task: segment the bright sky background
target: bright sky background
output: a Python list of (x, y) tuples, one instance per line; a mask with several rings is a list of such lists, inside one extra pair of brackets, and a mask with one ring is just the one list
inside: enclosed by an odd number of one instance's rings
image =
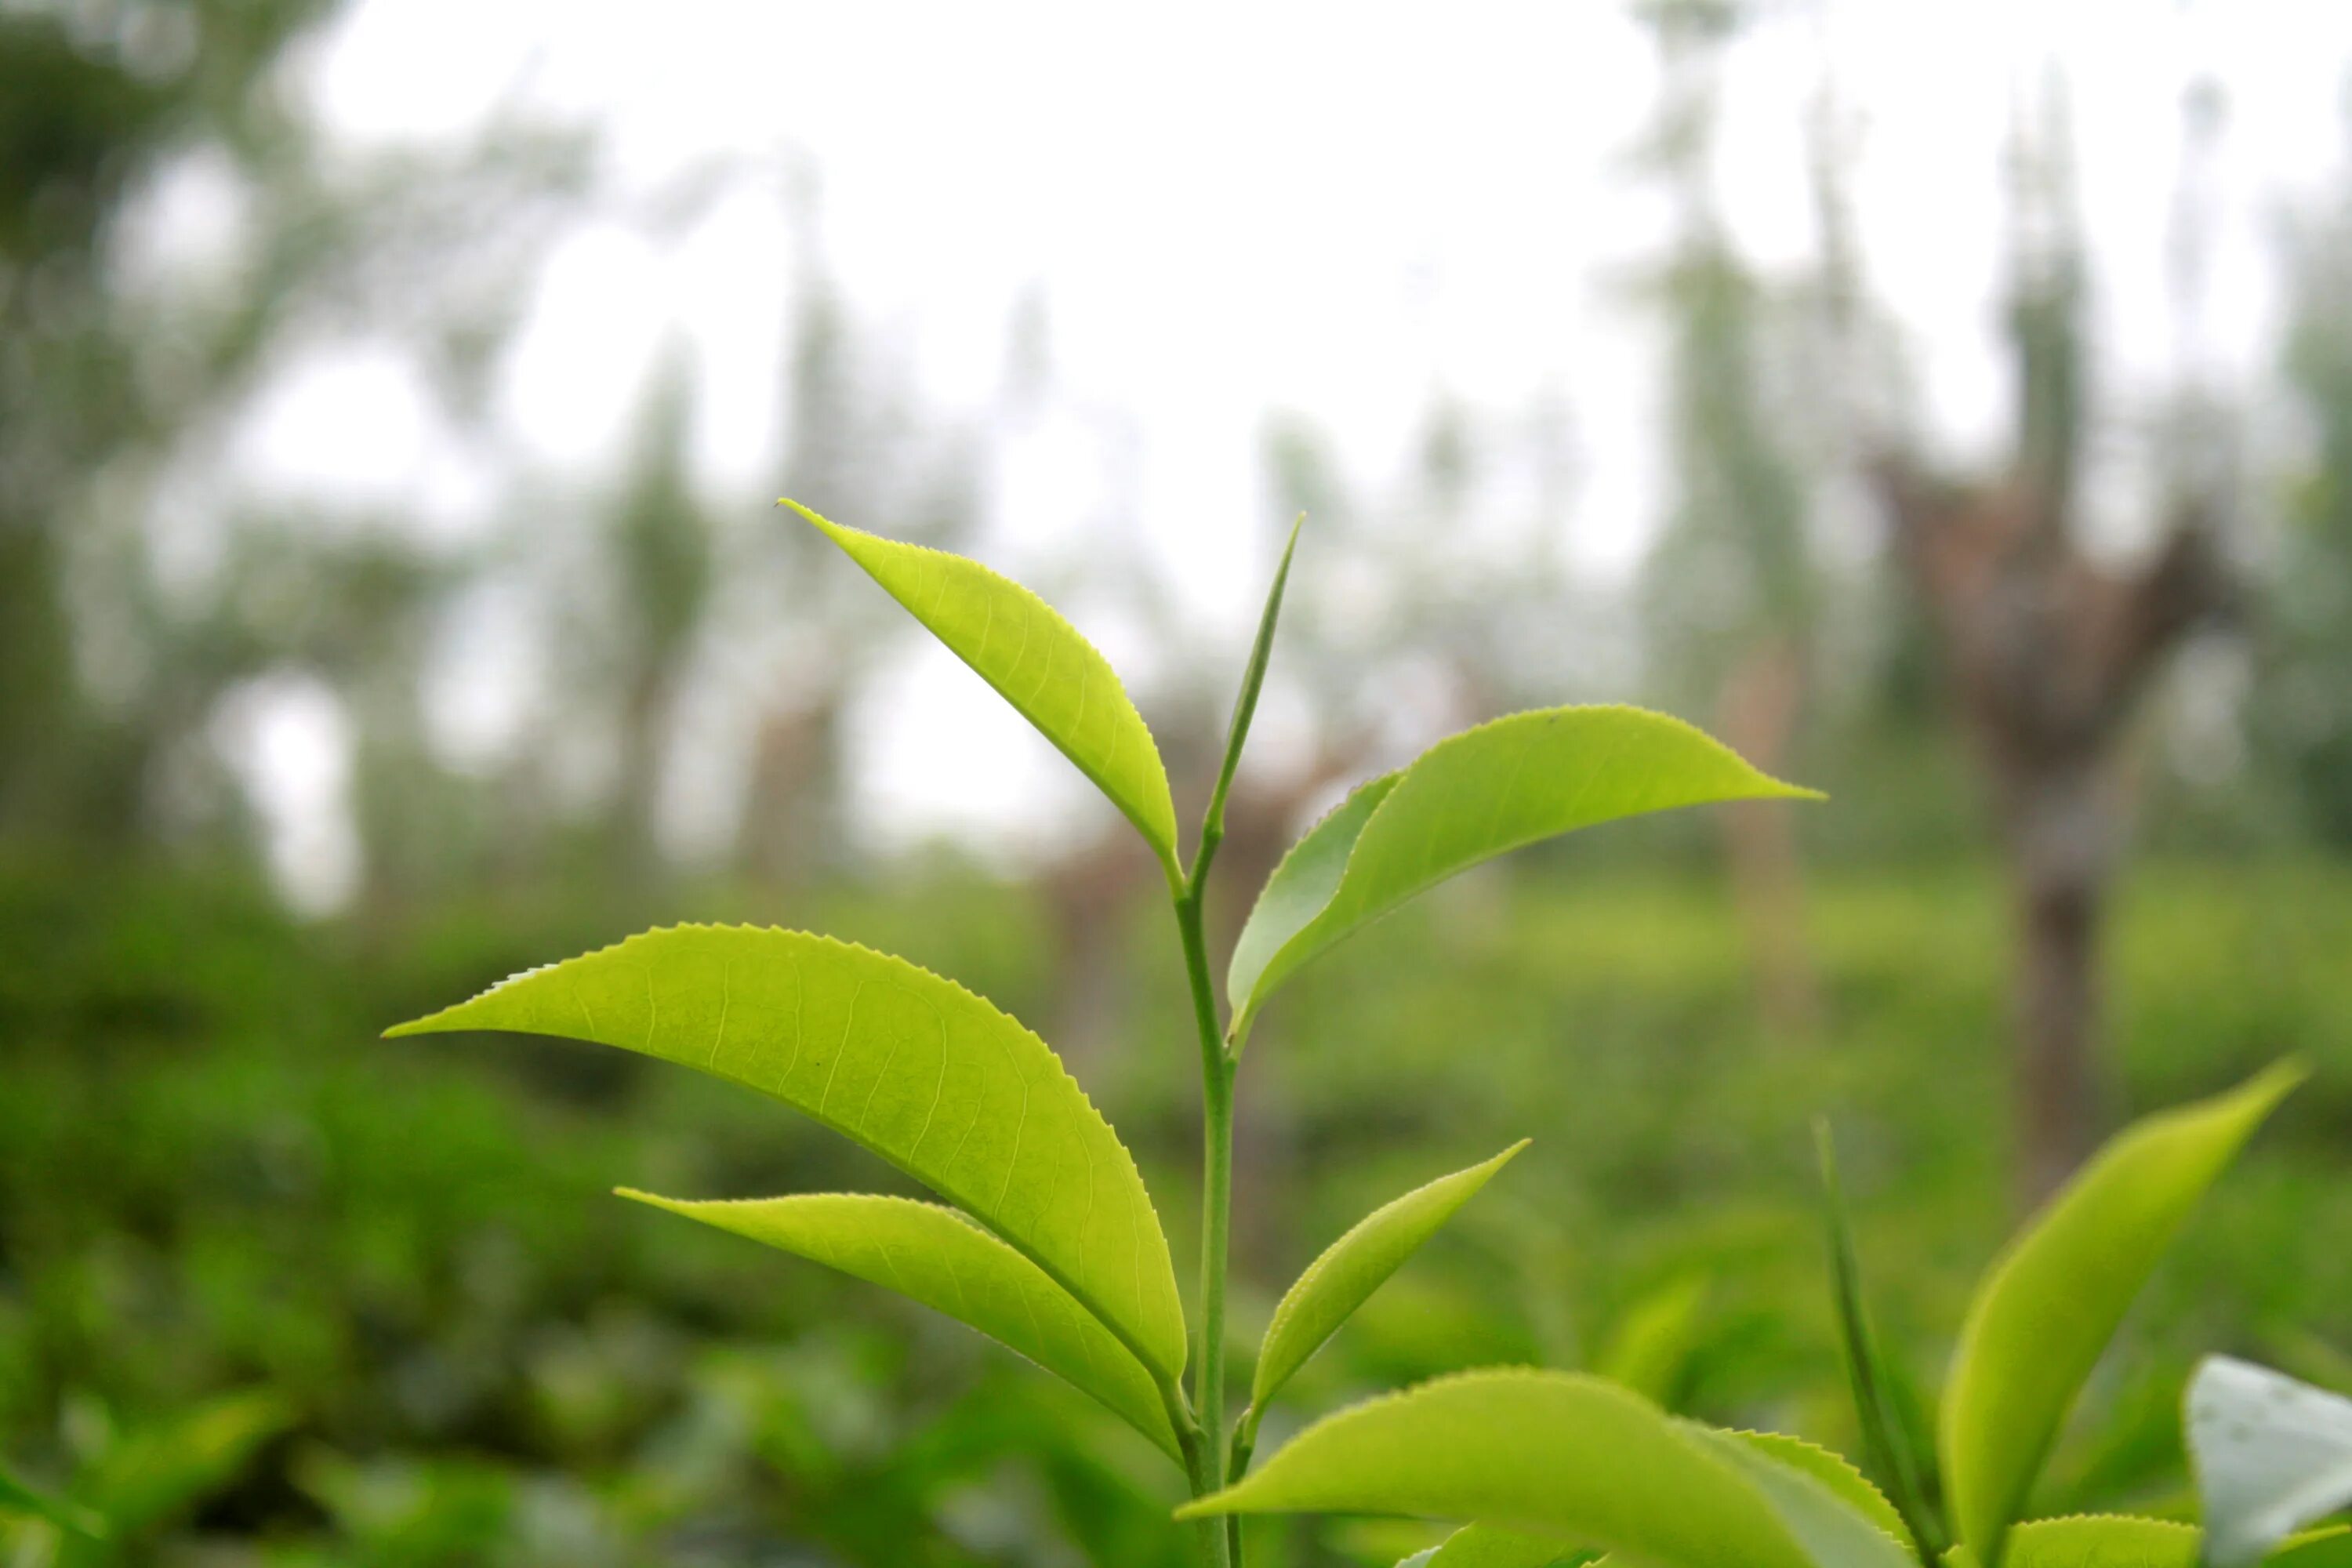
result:
[[(1257, 440), (1269, 410), (1305, 415), (1370, 483), (1402, 471), (1408, 436), (1437, 391), (1506, 415), (1557, 393), (1574, 419), (1580, 478), (1568, 551), (1601, 581), (1630, 570), (1659, 513), (1656, 342), (1618, 289), (1663, 237), (1665, 209), (1625, 163), (1655, 100), (1654, 51), (1622, 0), (1403, 6), (1274, 3), (1153, 8), (1084, 4), (602, 4), (581, 0), (360, 0), (300, 73), (328, 122), (355, 148), (459, 137), (502, 103), (599, 127), (625, 185), (646, 190), (700, 161), (735, 155), (757, 171), (674, 245), (591, 226), (559, 247), (496, 398), (497, 435), (558, 472), (609, 461), (654, 353), (677, 331), (695, 344), (704, 384), (697, 447), (714, 490), (759, 506), (772, 472), (792, 244), (774, 172), (803, 154), (821, 176), (825, 249), (859, 313), (887, 325), (939, 407), (984, 408), (1002, 376), (1008, 310), (1031, 289), (1047, 300), (1060, 397), (1138, 443), (1131, 515), (1191, 604), (1242, 636), (1265, 529)], [(1801, 127), (1826, 63), (1864, 130), (1854, 195), (1872, 284), (1906, 327), (1937, 438), (1956, 457), (1991, 451), (2006, 414), (1996, 331), (2002, 205), (1999, 155), (2011, 107), (2053, 60), (2068, 72), (2112, 414), (2160, 393), (2179, 359), (2165, 265), (2186, 84), (2208, 73), (2227, 90), (2231, 113), (2208, 211), (2212, 272), (2201, 354), (2238, 376), (2274, 355), (2275, 215), (2323, 188), (2340, 161), (2352, 5), (2287, 0), (1789, 0), (1738, 47), (1728, 76), (1718, 184), (1739, 240), (1767, 268), (1801, 265), (1813, 245)], [(462, 531), (489, 499), (392, 353), (365, 345), (298, 369), (236, 447), (256, 482), (298, 493), (412, 499), (437, 526)], [(993, 560), (1015, 570), (1069, 533), (1097, 497), (1084, 435), (1009, 454), (995, 472)], [(331, 724), (253, 717), (289, 825), (341, 788)], [(923, 787), (921, 744), (878, 743), (890, 811), (950, 811)], [(910, 734), (966, 697), (944, 668), (903, 707)]]

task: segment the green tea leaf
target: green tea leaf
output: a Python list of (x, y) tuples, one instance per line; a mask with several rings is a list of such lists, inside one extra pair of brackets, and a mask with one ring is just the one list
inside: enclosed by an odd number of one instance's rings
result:
[(2213, 1568), (2238, 1568), (2254, 1562), (2298, 1529), (2352, 1505), (2352, 1401), (2233, 1357), (2213, 1356), (2201, 1363), (2188, 1387), (2187, 1430)]
[(1203, 839), (1211, 843), (1223, 836), (1225, 805), (1259, 700), (1296, 548), (1305, 520), (1303, 512), (1295, 521), (1285, 546), (1265, 605), (1230, 723), (1224, 754), (1203, 820)]
[(469, 1001), (387, 1032), (392, 1036), (492, 1028), (592, 1040), (691, 1066), (782, 1100), (891, 1162), (993, 1230), (1078, 1300), (1153, 1372), (1173, 1380), (1185, 1363), (1185, 1335), (1167, 1242), (1131, 1155), (1041, 1039), (979, 996), (906, 962), (827, 938), (769, 928), (685, 926), (646, 932), (593, 953), (515, 976)]
[(1500, 719), (1444, 740), (1403, 770), (1366, 784), (1291, 850), (1269, 880), (1237, 942), (1227, 986), (1238, 1041), (1270, 994), (1303, 964), (1361, 926), (1460, 870), (1516, 847), (1580, 827), (1648, 812), (1722, 800), (1767, 797), (1817, 798), (1812, 793), (1772, 780), (1695, 728), (1671, 718), (1629, 707), (1591, 706), (1533, 710)]
[(1345, 1410), (1311, 1426), (1240, 1482), (1177, 1510), (1180, 1519), (1213, 1514), (1319, 1510), (1401, 1514), (1471, 1520), (1610, 1551), (1651, 1568), (1817, 1568), (1777, 1505), (1728, 1454), (1632, 1393), (1590, 1374), (1501, 1368), (1456, 1375)]
[(835, 543), (1076, 764), (1133, 824), (1161, 861), (1172, 888), (1182, 882), (1171, 787), (1153, 737), (1108, 660), (1064, 617), (1029, 589), (967, 558), (925, 547), (898, 542), (830, 521), (798, 502), (784, 501)]
[(1524, 1139), (1486, 1162), (1433, 1181), (1396, 1199), (1365, 1217), (1326, 1249), (1296, 1281), (1278, 1304), (1263, 1342), (1253, 1381), (1251, 1405), (1261, 1414), (1280, 1387), (1381, 1284), (1505, 1164), (1528, 1145)]
[(1181, 1451), (1163, 1401), (1149, 1372), (1092, 1314), (1032, 1262), (953, 1209), (909, 1199), (866, 1194), (812, 1194), (745, 1201), (683, 1202), (623, 1188), (621, 1194), (781, 1249), (893, 1290), (966, 1323), (1090, 1394), (1131, 1424), (1181, 1463)]
[(1899, 1514), (1886, 1498), (1844, 1457), (1793, 1436), (1753, 1431), (1729, 1431), (1720, 1434), (1725, 1439), (1742, 1444), (1811, 1478), (1881, 1532), (1899, 1542), (1907, 1535)]
[(1888, 1533), (1847, 1501), (1843, 1485), (1810, 1454), (1792, 1463), (1767, 1444), (1755, 1442), (1752, 1437), (1694, 1426), (1693, 1430), (1725, 1451), (1767, 1495), (1812, 1561), (1823, 1568), (1916, 1568), (1916, 1560)]
[(1942, 1406), (1939, 1451), (1957, 1533), (1989, 1568), (1999, 1568), (2003, 1534), (2013, 1522), (2068, 1409), (2130, 1302), (2192, 1208), (2258, 1123), (2303, 1075), (2299, 1067), (2280, 1063), (2229, 1094), (2147, 1118), (2113, 1139), (2021, 1234), (1979, 1285), (1961, 1333)]
[[(2197, 1568), (2200, 1536), (2196, 1528), (2176, 1522), (2117, 1515), (2052, 1518), (2017, 1525), (2010, 1533), (2004, 1561), (2013, 1568)], [(1965, 1543), (1952, 1547), (1944, 1559), (1948, 1568), (1977, 1568), (1979, 1561)]]
[(1558, 1542), (1474, 1523), (1450, 1535), (1444, 1542), (1400, 1563), (1396, 1568), (1561, 1568), (1591, 1561), (1591, 1553), (1564, 1547)]

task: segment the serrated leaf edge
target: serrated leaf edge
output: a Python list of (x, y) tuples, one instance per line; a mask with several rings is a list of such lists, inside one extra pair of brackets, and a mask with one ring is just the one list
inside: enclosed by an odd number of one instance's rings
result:
[[(1348, 1243), (1379, 1221), (1387, 1213), (1439, 1183), (1483, 1170), (1484, 1177), (1461, 1201), (1465, 1205), (1497, 1173), (1533, 1142), (1524, 1137), (1493, 1157), (1454, 1172), (1444, 1173), (1388, 1201), (1361, 1217), (1343, 1234), (1326, 1247), (1296, 1279), (1280, 1300), (1261, 1339), (1261, 1347), (1272, 1344), (1283, 1325), (1296, 1316), (1316, 1282)], [(1277, 1384), (1253, 1398), (1270, 1397), (1281, 1386)], [(1308, 1358), (1328, 1340), (1328, 1335), (1307, 1352)], [(1343, 1317), (1333, 1331), (1347, 1321)]]
[[(1035, 602), (1112, 672), (1119, 699), (1137, 721), (1150, 748), (1164, 788), (1169, 784), (1165, 758), (1148, 722), (1111, 661), (1066, 616), (1034, 589), (971, 556), (932, 546), (897, 539), (828, 519), (791, 498), (779, 498), (778, 505), (790, 507), (826, 536), (845, 554), (850, 553), (836, 534), (853, 534), (921, 555), (965, 564)], [(1097, 773), (1022, 710), (1010, 696), (999, 690), (998, 695), (1071, 763), (1135, 827), (1153, 851), (1173, 887), (1182, 881), (1172, 791), (1169, 795), (1165, 843), (1158, 836), (1159, 828), (1131, 813)], [(994, 690), (996, 685), (942, 638), (940, 642)], [(849, 558), (896, 602), (897, 595), (853, 554)]]
[[(908, 967), (1000, 1016), (1036, 1043), (1105, 1128), (1132, 1173), (1165, 1248), (1166, 1230), (1130, 1150), (1052, 1047), (1005, 1009), (959, 982), (899, 956), (834, 936), (769, 924), (688, 921), (654, 927), (587, 952), (519, 971), (459, 1003), (384, 1030), (381, 1037), (392, 1038), (462, 1030), (469, 1026), (441, 1022), (479, 1004), (511, 985), (569, 964), (620, 952), (632, 942), (660, 935), (696, 931), (769, 932), (811, 940), (840, 951)], [(1162, 1373), (1156, 1362), (1119, 1325), (1108, 1320), (1087, 1300), (1087, 1293), (1019, 1240), (966, 1212), (965, 1217), (1019, 1253), (1075, 1299), (1161, 1383)], [(869, 1147), (843, 1123), (803, 1107), (792, 1106), (793, 1111), (862, 1147)], [(918, 1181), (924, 1179), (879, 1151), (871, 1152)], [(1180, 1307), (1178, 1328), (1183, 1329)]]

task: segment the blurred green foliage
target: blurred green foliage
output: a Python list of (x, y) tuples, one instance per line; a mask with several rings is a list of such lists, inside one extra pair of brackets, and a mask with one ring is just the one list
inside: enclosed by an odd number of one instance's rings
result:
[[(670, 912), (587, 898), (480, 902), (429, 923), (299, 926), (237, 877), (76, 874), (18, 859), (0, 878), (0, 1023), (10, 1061), (0, 1109), (0, 1464), (111, 1521), (114, 1539), (68, 1542), (63, 1562), (439, 1563), (1155, 1563), (1181, 1549), (1166, 1480), (1141, 1438), (963, 1330), (854, 1283), (611, 1200), (614, 1176), (707, 1196), (900, 1183), (886, 1168), (746, 1095), (614, 1054), (510, 1037), (377, 1045), (383, 1021)], [(1972, 871), (1826, 879), (1811, 913), (1832, 1011), (1828, 1038), (1803, 1047), (1759, 1037), (1735, 921), (1710, 877), (1633, 878), (1605, 858), (1564, 851), (1451, 886), (1315, 970), (1258, 1041), (1240, 1144), (1236, 1348), (1254, 1342), (1282, 1280), (1370, 1205), (1527, 1130), (1535, 1146), (1297, 1376), (1303, 1410), (1467, 1363), (1627, 1364), (1690, 1412), (1851, 1443), (1813, 1200), (1807, 1115), (1832, 1111), (1889, 1351), (1932, 1387), (1968, 1286), (2010, 1224), (1999, 1100), (1997, 893)], [(2185, 1503), (2175, 1393), (2197, 1353), (2235, 1348), (2326, 1378), (2299, 1346), (2352, 1342), (2352, 1192), (2339, 1153), (2352, 1110), (2352, 871), (2303, 865), (2232, 870), (2183, 863), (2146, 868), (2128, 887), (2115, 957), (2120, 1059), (2134, 1108), (2210, 1089), (2292, 1046), (2319, 1071), (2192, 1229), (2093, 1388), (2097, 1441), (2063, 1449), (2042, 1509)], [(1049, 995), (1053, 963), (1034, 896), (940, 864), (914, 889), (848, 887), (793, 899), (791, 918), (891, 948), (1027, 1007)], [(1174, 1093), (1191, 1065), (1174, 1003), (1138, 963), (1143, 1025), (1075, 1067), (1171, 1195), (1195, 1134)], [(1337, 1563), (1398, 1534), (1304, 1521), (1255, 1526), (1265, 1562)], [(697, 911), (764, 920), (786, 912), (739, 888), (693, 889)], [(0, 1524), (19, 1552), (54, 1527)]]

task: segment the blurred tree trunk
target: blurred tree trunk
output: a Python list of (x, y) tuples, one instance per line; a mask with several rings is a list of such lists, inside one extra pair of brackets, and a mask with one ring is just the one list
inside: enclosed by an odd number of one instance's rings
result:
[(2101, 564), (2082, 547), (2076, 479), (2085, 438), (2084, 274), (2059, 100), (2053, 92), (2040, 140), (2012, 145), (2010, 327), (2018, 411), (2014, 458), (2000, 481), (1962, 486), (1932, 480), (1910, 454), (1885, 447), (1872, 460), (1873, 479), (1893, 524), (1898, 559), (1930, 621), (1966, 734), (1986, 776), (2013, 909), (2017, 946), (2012, 984), (2019, 1194), (2029, 1205), (2048, 1195), (2091, 1151), (2102, 1124), (2099, 961), (2104, 910), (2124, 843), (2129, 796), (2118, 757), (2138, 700), (2166, 657), (2200, 622), (2230, 606), (2232, 586), (2214, 542), (2216, 476), (2175, 466), (2176, 501), (2145, 562), (2129, 570)]
[(1901, 458), (1887, 458), (1877, 469), (1907, 575), (1928, 610), (1968, 736), (1987, 777), (2018, 925), (2015, 986), (2020, 1194), (2030, 1201), (2046, 1195), (2090, 1152), (2100, 1124), (2098, 952), (2102, 912), (2121, 848), (2128, 798), (2116, 754), (2138, 698), (2168, 653), (2198, 622), (2227, 606), (2230, 592), (2203, 508), (2182, 508), (2153, 560), (2134, 573), (2095, 565), (2071, 540), (2071, 505), (2030, 479), (1976, 493), (1937, 488)]

